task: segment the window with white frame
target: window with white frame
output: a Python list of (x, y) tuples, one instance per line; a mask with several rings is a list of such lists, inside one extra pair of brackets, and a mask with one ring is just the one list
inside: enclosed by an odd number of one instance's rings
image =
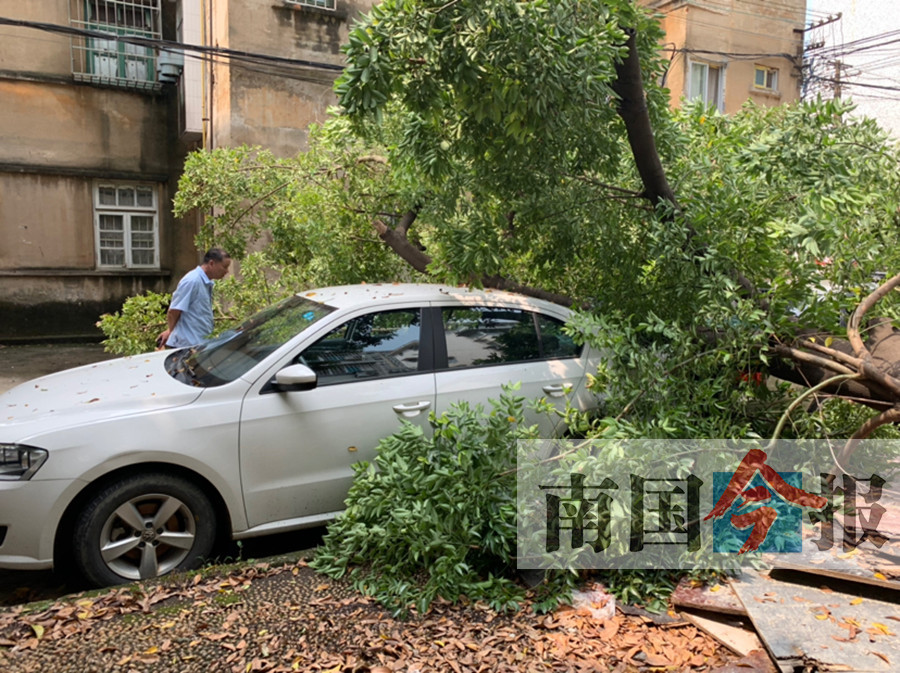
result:
[(336, 0), (285, 0), (286, 4), (298, 6), (318, 8), (321, 9), (332, 10), (336, 9)]
[(722, 84), (723, 84), (722, 67), (711, 64), (699, 62), (691, 62), (688, 100), (700, 99), (707, 105), (711, 105), (720, 110), (723, 109)]
[(778, 69), (761, 66), (755, 66), (754, 88), (769, 91), (776, 91), (778, 82)]
[(140, 88), (158, 88), (156, 72), (156, 50), (152, 45), (134, 44), (116, 37), (132, 37), (156, 40), (162, 38), (161, 23), (161, 0), (70, 0), (70, 22), (74, 27), (95, 33), (106, 34), (75, 37), (72, 43), (73, 69), (76, 79), (108, 84)]
[(104, 183), (96, 183), (94, 190), (94, 213), (97, 261), (99, 268), (159, 268), (157, 190), (155, 186), (135, 183)]

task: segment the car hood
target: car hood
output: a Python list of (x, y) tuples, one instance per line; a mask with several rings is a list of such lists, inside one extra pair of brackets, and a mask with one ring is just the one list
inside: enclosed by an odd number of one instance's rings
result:
[(28, 381), (0, 395), (0, 441), (22, 441), (28, 436), (41, 432), (149, 411), (154, 411), (187, 404), (198, 398), (203, 389), (189, 386), (175, 380), (166, 372), (164, 364), (169, 351), (127, 357), (78, 367)]

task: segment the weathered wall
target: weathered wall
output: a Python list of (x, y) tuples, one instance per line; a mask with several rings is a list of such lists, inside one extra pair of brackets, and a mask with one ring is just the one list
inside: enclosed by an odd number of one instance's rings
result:
[[(689, 48), (700, 49), (727, 54), (765, 54), (769, 55), (751, 59), (738, 59), (728, 56), (718, 57), (728, 63), (725, 70), (725, 112), (736, 111), (749, 99), (760, 105), (775, 105), (798, 100), (800, 95), (799, 71), (787, 54), (799, 59), (803, 35), (793, 31), (804, 26), (805, 12), (805, 0), (793, 0), (775, 3), (758, 0), (731, 0), (728, 11), (722, 12), (700, 6), (687, 8), (688, 28), (686, 44)], [(756, 65), (778, 69), (778, 93), (759, 90), (753, 87)]]
[(669, 89), (670, 108), (675, 108), (679, 106), (684, 95), (684, 88), (687, 60), (683, 54), (673, 53), (670, 49), (683, 46), (686, 41), (687, 23), (685, 15), (686, 7), (668, 7), (666, 13), (659, 15), (661, 26), (665, 32), (664, 49), (663, 56), (669, 60), (668, 66), (663, 84)]
[(144, 175), (161, 176), (168, 174), (168, 102), (166, 97), (80, 84), (13, 79), (9, 76), (0, 80), (0, 166), (28, 166), (34, 170), (51, 171), (59, 168), (101, 171), (135, 177)]
[(54, 267), (73, 269), (93, 269), (95, 265), (93, 229), (82, 225), (83, 214), (92, 210), (91, 183), (83, 178), (54, 175), (0, 173), (0, 269), (8, 271)]
[[(307, 148), (307, 127), (312, 123), (323, 123), (327, 116), (327, 108), (337, 102), (333, 92), (333, 83), (340, 72), (289, 65), (255, 65), (232, 62), (227, 77), (227, 90), (220, 89), (215, 97), (214, 130), (214, 146), (260, 145), (281, 156), (293, 155)], [(339, 66), (344, 62), (340, 46), (345, 43), (353, 20), (374, 4), (371, 0), (339, 3), (338, 11), (319, 10), (289, 5), (271, 0), (256, 0), (251, 2), (228, 2), (226, 8), (217, 3), (215, 22), (219, 30), (227, 30), (227, 37), (219, 37), (219, 43), (238, 50), (282, 56), (305, 61)], [(226, 75), (217, 73), (217, 87), (221, 87)], [(227, 22), (219, 17), (227, 11)]]
[[(18, 72), (71, 77), (71, 67), (70, 44), (68, 39), (54, 36), (31, 29), (7, 26), (3, 26), (0, 35), (0, 71), (8, 70)], [(69, 20), (67, 5), (65, 0), (47, 0), (27, 2), (20, 0), (0, 0), (0, 16), (22, 20), (50, 23), (58, 25), (67, 25)]]
[[(189, 146), (179, 138), (177, 93), (171, 84), (154, 93), (83, 83), (73, 77), (70, 38), (26, 28), (2, 27), (0, 34), (0, 342), (23, 338), (97, 334), (93, 326), (100, 312), (117, 309), (125, 297), (147, 290), (170, 291), (183, 273), (196, 265), (201, 254), (192, 243), (202, 216), (196, 212), (180, 221), (171, 214), (171, 203)], [(335, 103), (332, 86), (339, 72), (308, 67), (244, 64), (224, 58), (204, 68), (203, 105), (205, 147), (261, 145), (284, 157), (306, 149), (307, 125), (325, 120), (327, 107)], [(345, 42), (353, 19), (374, 4), (373, 0), (340, 0), (337, 12), (291, 6), (281, 0), (203, 0), (203, 41), (209, 45), (333, 65), (342, 65), (341, 45)], [(159, 271), (97, 269), (91, 187), (100, 179), (152, 182), (159, 187)], [(69, 24), (68, 0), (0, 0), (0, 16), (61, 25)], [(175, 0), (163, 0), (163, 38), (175, 39)]]
[(98, 338), (100, 334), (95, 324), (101, 314), (120, 310), (123, 297), (142, 293), (147, 290), (166, 291), (168, 275), (150, 271), (142, 275), (52, 270), (9, 272), (0, 270), (0, 343), (37, 340), (65, 340), (75, 338)]
[[(0, 342), (36, 338), (63, 338), (100, 334), (94, 325), (102, 312), (118, 309), (126, 297), (149, 289), (168, 290), (172, 276), (195, 265), (197, 255), (191, 243), (193, 231), (188, 232), (171, 214), (172, 190), (180, 174), (186, 148), (179, 144), (174, 123), (177, 113), (173, 88), (154, 93), (77, 82), (73, 76), (70, 38), (28, 28), (3, 27), (0, 39)], [(123, 180), (155, 184), (159, 200), (159, 270), (97, 269), (92, 188), (97, 180)], [(68, 25), (68, 0), (23, 3), (19, 0), (0, 0), (0, 16), (61, 25)]]
[(99, 335), (94, 323), (102, 313), (120, 309), (123, 298), (150, 289), (164, 291), (170, 274), (164, 270), (147, 272), (96, 270), (92, 216), (92, 179), (81, 175), (0, 172), (0, 342), (35, 339), (84, 337)]

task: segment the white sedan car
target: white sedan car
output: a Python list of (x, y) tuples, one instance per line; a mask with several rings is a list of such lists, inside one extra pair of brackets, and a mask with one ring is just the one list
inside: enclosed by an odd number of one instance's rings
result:
[[(401, 421), (417, 424), (430, 433), (429, 412), (441, 413), (458, 400), (481, 404), (500, 395), (503, 383), (521, 382), (521, 395), (588, 410), (595, 402), (585, 385), (586, 373), (596, 371), (599, 355), (588, 346), (577, 345), (561, 329), (570, 312), (561, 306), (509, 293), (430, 285), (395, 284), (334, 287), (300, 293), (254, 316), (238, 329), (201, 346), (113, 360), (61, 372), (25, 383), (0, 396), (0, 569), (74, 568), (87, 582), (100, 586), (151, 577), (199, 565), (222, 535), (239, 539), (319, 525), (340, 512), (353, 477), (352, 463), (372, 459), (377, 442), (397, 430)], [(544, 416), (544, 432), (556, 432), (552, 421)]]

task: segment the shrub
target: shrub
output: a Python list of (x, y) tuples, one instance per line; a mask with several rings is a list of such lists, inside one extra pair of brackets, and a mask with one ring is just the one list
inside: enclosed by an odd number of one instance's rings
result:
[(129, 355), (148, 352), (156, 349), (156, 337), (166, 329), (165, 313), (172, 295), (149, 291), (144, 294), (131, 297), (124, 303), (122, 309), (113, 314), (103, 314), (96, 324), (106, 336), (103, 342), (106, 351), (123, 355)]
[[(330, 527), (312, 567), (332, 577), (350, 576), (356, 587), (401, 614), (413, 605), (421, 614), (437, 598), (455, 602), (462, 599), (485, 601), (496, 610), (515, 609), (526, 595), (526, 589), (514, 580), (516, 544), (516, 440), (535, 436), (536, 429), (523, 426), (523, 399), (506, 390), (498, 401), (492, 401), (489, 413), (461, 402), (440, 418), (432, 418), (433, 437), (426, 436), (420, 428), (409, 424), (380, 443), (374, 463), (357, 464), (355, 481), (348, 495), (346, 511)], [(562, 573), (538, 588), (537, 608), (555, 607), (560, 597), (565, 596), (574, 576)]]

